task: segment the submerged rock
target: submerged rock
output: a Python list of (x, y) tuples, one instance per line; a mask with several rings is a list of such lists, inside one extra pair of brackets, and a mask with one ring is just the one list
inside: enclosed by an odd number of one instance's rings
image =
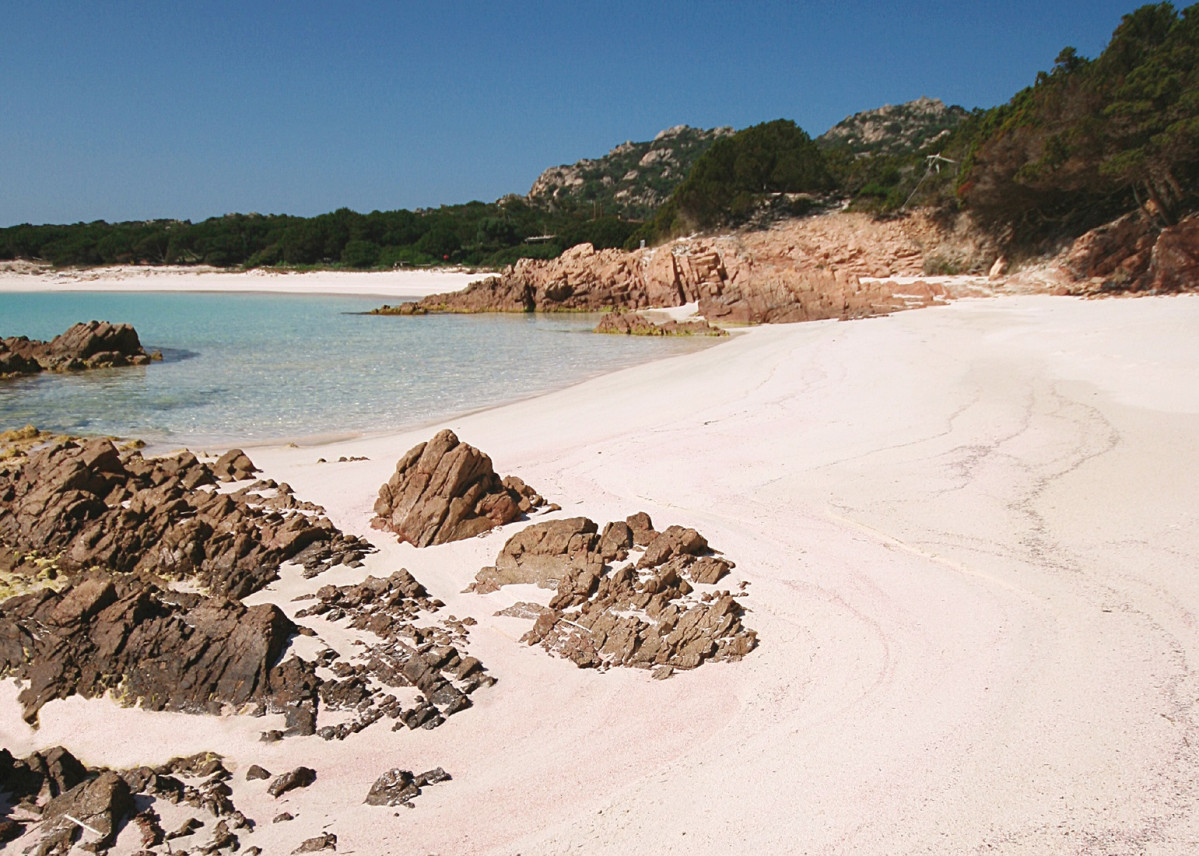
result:
[(615, 310), (604, 315), (593, 331), (597, 333), (619, 334), (649, 336), (711, 336), (715, 337), (728, 336), (728, 331), (713, 326), (703, 319), (680, 321), (671, 319), (660, 323), (656, 323), (640, 313), (631, 313)]

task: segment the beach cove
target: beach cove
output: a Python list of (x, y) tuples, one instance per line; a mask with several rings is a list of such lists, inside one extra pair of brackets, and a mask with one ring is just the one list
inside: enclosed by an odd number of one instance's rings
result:
[[(264, 473), (324, 507), (335, 525), (380, 547), (359, 569), (337, 568), (309, 581), (291, 575), (256, 595), (295, 615), (297, 594), (406, 568), (456, 615), (475, 618), (469, 644), (499, 683), (475, 695), (474, 706), (431, 732), (372, 728), (335, 743), (312, 737), (260, 744), (263, 719), (154, 713), (76, 698), (46, 704), (37, 731), (21, 721), (14, 682), (0, 683), (0, 742), (16, 755), (63, 744), (88, 764), (126, 767), (207, 749), (226, 756), (235, 801), (259, 825), (241, 843), (282, 854), (325, 829), (337, 833), (339, 852), (598, 853), (1190, 852), (1199, 841), (1199, 736), (1195, 568), (1199, 563), (1199, 384), (1199, 297), (1101, 300), (1023, 296), (968, 300), (874, 319), (755, 327), (715, 347), (612, 372), (560, 390), (418, 428), (316, 446), (260, 445), (249, 450)], [(588, 671), (518, 642), (528, 623), (494, 613), (515, 601), (549, 597), (536, 589), (467, 595), (463, 590), (521, 523), (463, 542), (416, 550), (369, 528), (375, 496), (402, 454), (446, 426), (571, 514), (612, 521), (645, 510), (658, 526), (694, 526), (732, 560), (760, 646), (740, 662), (710, 664), (661, 682), (638, 670)], [(428, 789), (408, 812), (361, 804), (372, 780), (394, 765), (418, 771), (441, 765), (454, 779)], [(269, 823), (282, 805), (244, 778), (253, 763), (280, 771), (304, 762), (319, 771), (315, 784), (286, 796), (291, 823)], [(113, 852), (137, 850), (130, 835)]]

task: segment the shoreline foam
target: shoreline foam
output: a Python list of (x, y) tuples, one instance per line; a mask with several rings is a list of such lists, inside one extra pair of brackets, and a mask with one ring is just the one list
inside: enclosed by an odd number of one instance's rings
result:
[[(465, 712), (433, 732), (366, 731), (334, 744), (307, 737), (247, 750), (241, 721), (214, 750), (231, 754), (236, 803), (260, 824), (242, 843), (284, 853), (325, 827), (339, 835), (338, 850), (471, 853), (922, 852), (1074, 853), (1093, 847), (1185, 853), (1199, 836), (1199, 678), (1196, 674), (1199, 546), (1199, 388), (1199, 296), (1097, 302), (1039, 296), (968, 301), (868, 320), (755, 328), (715, 349), (622, 370), (552, 393), (443, 422), (571, 514), (603, 521), (646, 509), (658, 525), (695, 525), (736, 564), (761, 645), (741, 663), (708, 665), (661, 683), (640, 672), (589, 673), (516, 642), (527, 625), (492, 613), (527, 592), (473, 596), (460, 591), (521, 523), (479, 539), (422, 550), (392, 543), (368, 527), (375, 493), (402, 453), (431, 433), (424, 429), (315, 447), (254, 449), (254, 463), (326, 509), (336, 525), (381, 545), (360, 575), (407, 567), (453, 615), (477, 617), (469, 645), (500, 681)], [(46, 705), (42, 732), (26, 730), (7, 705), (0, 713), (0, 740), (17, 754), (61, 740), (90, 764), (169, 758), (174, 722), (75, 699)], [(398, 814), (360, 804), (373, 778), (394, 765), (418, 771), (441, 765), (454, 776)], [(319, 770), (316, 785), (274, 803), (242, 781), (249, 762), (279, 771), (303, 762)], [(137, 752), (113, 737), (135, 723), (146, 737)], [(270, 592), (290, 612), (297, 582)], [(270, 825), (272, 813), (287, 808), (298, 820)], [(369, 461), (317, 464), (341, 455)]]

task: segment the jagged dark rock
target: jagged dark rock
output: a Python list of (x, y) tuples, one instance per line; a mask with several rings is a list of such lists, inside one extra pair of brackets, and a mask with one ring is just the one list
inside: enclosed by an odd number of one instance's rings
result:
[[(536, 524), (513, 536), (501, 551), (495, 566), (479, 571), (475, 591), (489, 591), (509, 583), (556, 584), (557, 593), (546, 608), (521, 610), (504, 614), (536, 616), (534, 626), (522, 639), (571, 660), (581, 667), (607, 668), (613, 665), (659, 669), (658, 676), (669, 676), (669, 669), (692, 669), (709, 660), (737, 660), (755, 648), (757, 633), (742, 626), (743, 610), (735, 596), (724, 590), (698, 594), (690, 582), (709, 586), (723, 577), (734, 564), (712, 552), (705, 538), (693, 529), (673, 525), (661, 533), (654, 532), (649, 516), (641, 513), (621, 523), (609, 523), (601, 536), (595, 523), (584, 518)], [(639, 561), (613, 568), (614, 563), (624, 561), (635, 543), (646, 548)]]
[[(358, 654), (366, 662), (353, 666), (342, 660), (323, 658), (338, 678), (322, 681), (318, 692), (324, 709), (353, 711), (353, 717), (334, 726), (324, 726), (316, 732), (325, 739), (342, 739), (386, 717), (398, 720), (395, 727), (430, 728), (440, 725), (448, 717), (471, 706), (468, 695), (495, 682), (476, 658), (460, 653), (467, 640), (467, 622), (448, 618), (439, 626), (425, 624), (421, 619), (441, 608), (441, 602), (430, 598), (424, 588), (403, 568), (385, 579), (370, 577), (360, 584), (342, 587), (326, 586), (317, 591), (317, 602), (297, 612), (297, 618), (315, 615), (375, 634), (380, 640)], [(416, 687), (424, 698), (414, 706), (405, 709), (386, 688)]]
[(29, 339), (23, 336), (0, 339), (0, 377), (36, 373), (42, 371), (73, 371), (85, 369), (149, 364), (152, 358), (142, 348), (138, 335), (132, 325), (93, 321), (76, 324), (49, 342)]
[(229, 828), (228, 821), (222, 819), (217, 822), (213, 828), (210, 840), (199, 848), (200, 854), (212, 854), (225, 849), (232, 851), (239, 849), (240, 843), (238, 838)]
[(0, 748), (0, 781), (9, 797), (16, 802), (37, 802), (54, 798), (72, 789), (87, 778), (87, 770), (70, 752), (61, 747), (53, 747), (41, 752), (35, 752), (24, 759), (15, 759), (7, 749)]
[[(253, 823), (234, 807), (226, 780), (231, 776), (219, 756), (209, 752), (172, 760), (156, 768), (138, 767), (117, 771), (101, 768), (86, 768), (65, 749), (56, 747), (17, 760), (0, 748), (0, 788), (7, 799), (0, 802), (0, 811), (13, 806), (41, 817), (36, 824), (8, 823), (0, 816), (0, 841), (26, 837), (24, 853), (65, 854), (77, 847), (102, 853), (112, 845), (118, 832), (126, 825), (134, 827), (144, 851), (192, 834), (205, 825), (199, 818), (190, 817), (170, 833), (165, 833), (154, 800), (196, 806), (219, 818), (209, 841), (194, 852), (236, 851), (238, 842), (233, 830), (252, 828)], [(184, 784), (171, 773), (196, 781), (196, 785)]]
[(172, 840), (194, 834), (198, 830), (204, 826), (203, 822), (194, 817), (189, 817), (184, 820), (179, 827), (165, 835), (165, 840)]
[(496, 475), (489, 457), (478, 449), (460, 441), (448, 428), (408, 451), (397, 464), (395, 473), (380, 489), (372, 526), (394, 533), (399, 539), (421, 547), (469, 538), (506, 523), (542, 504), (542, 498), (520, 480), (513, 477), (503, 480)]
[[(190, 579), (216, 594), (243, 597), (276, 579), (280, 565), (288, 561), (303, 563), (307, 572), (317, 573), (332, 564), (353, 561), (374, 549), (366, 541), (340, 533), (315, 505), (298, 501), (286, 486), (263, 482), (232, 493), (217, 492), (214, 471), (188, 451), (168, 458), (146, 459), (136, 452), (123, 457), (110, 441), (61, 439), (13, 458), (0, 467), (0, 548), (0, 553), (48, 557), (56, 571), (70, 573), (97, 566), (111, 571), (143, 573), (169, 579)], [(242, 454), (223, 468), (221, 478), (252, 472), (254, 466)], [(18, 574), (36, 575), (45, 569), (34, 565), (7, 569)]]
[(388, 771), (378, 778), (371, 787), (365, 801), (368, 805), (385, 806), (410, 805), (412, 799), (419, 795), (423, 787), (452, 779), (450, 775), (439, 767), (432, 770), (416, 775), (406, 770), (395, 768)]
[(504, 585), (520, 582), (533, 583), (543, 588), (556, 588), (566, 573), (588, 567), (597, 568), (603, 564), (603, 559), (594, 549), (599, 540), (598, 526), (583, 516), (532, 524), (512, 536), (505, 544), (497, 557), (495, 566), (482, 569), (476, 577), (475, 590), (478, 594), (493, 591)]
[(45, 702), (78, 693), (92, 698), (113, 690), (124, 700), (153, 710), (218, 711), (223, 704), (238, 705), (270, 697), (278, 703), (280, 694), (297, 704), (289, 663), (274, 666), (296, 626), (274, 605), (246, 607), (239, 602), (167, 591), (141, 578), (94, 573), (58, 592), (48, 589), (12, 598), (0, 605), (0, 675), (22, 677), (30, 682), (19, 696), (25, 718), (33, 723)]
[(270, 795), (277, 798), (287, 792), (296, 789), (310, 786), (316, 779), (316, 771), (309, 767), (299, 766), (274, 778), (269, 785), (267, 789)]
[(38, 849), (39, 854), (64, 853), (76, 842), (82, 841), (82, 846), (91, 850), (104, 850), (112, 846), (122, 822), (134, 814), (135, 805), (128, 785), (120, 775), (111, 771), (104, 771), (94, 778), (82, 782), (66, 792), (50, 800), (42, 809), (42, 841)]
[(307, 839), (298, 847), (292, 851), (293, 854), (319, 852), (326, 850), (336, 850), (337, 836), (332, 833), (322, 833), (321, 835)]

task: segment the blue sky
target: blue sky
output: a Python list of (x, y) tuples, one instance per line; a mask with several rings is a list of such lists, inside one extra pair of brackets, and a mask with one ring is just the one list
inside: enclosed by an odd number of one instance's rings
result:
[(312, 215), (344, 207), (360, 211), (429, 207), (526, 192), (543, 167), (601, 155), (624, 140), (645, 140), (672, 124), (743, 127), (781, 117), (794, 120), (814, 137), (851, 113), (926, 95), (968, 107), (992, 107), (1031, 82), (1066, 44), (1094, 57), (1135, 2), (1096, 0), (738, 2), (304, 2), (59, 2), (6, 3), (0, 59), (0, 225), (173, 217), (197, 220), (234, 211)]

